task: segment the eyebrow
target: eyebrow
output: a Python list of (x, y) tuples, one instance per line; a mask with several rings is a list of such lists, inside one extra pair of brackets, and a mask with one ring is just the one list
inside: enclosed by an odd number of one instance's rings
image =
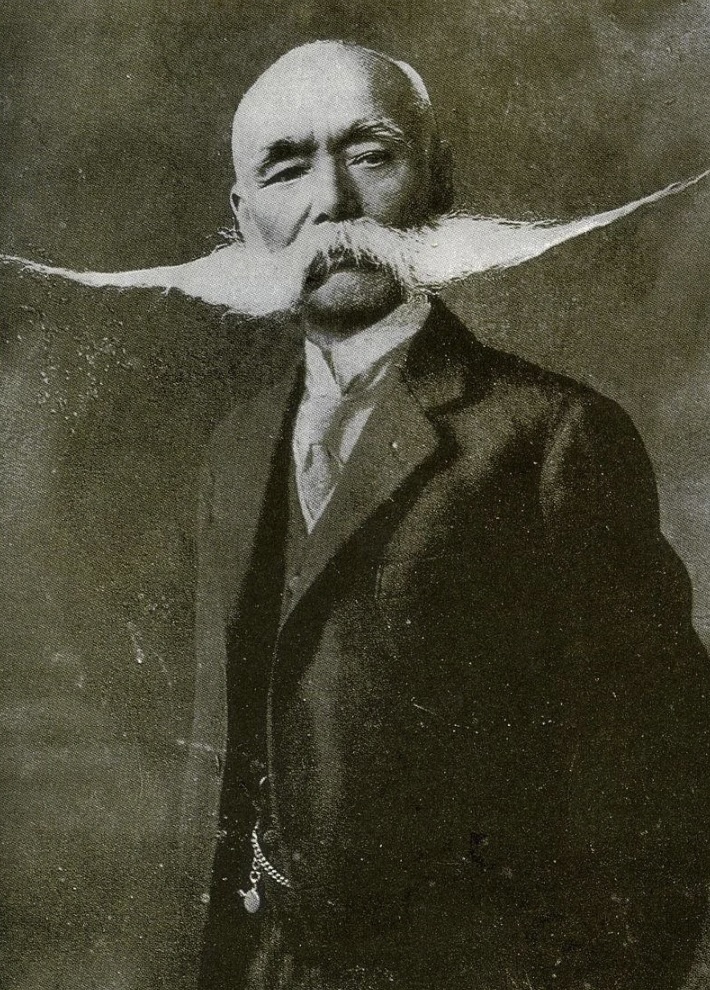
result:
[(376, 138), (383, 138), (408, 143), (407, 139), (401, 128), (388, 118), (368, 120), (361, 120), (353, 123), (339, 140), (338, 145), (343, 146), (358, 140), (364, 140)]
[[(412, 139), (407, 139), (402, 129), (388, 118), (372, 120), (362, 120), (354, 122), (337, 140), (335, 149), (339, 150), (354, 142), (375, 139), (385, 139), (409, 145)], [(316, 150), (317, 144), (313, 137), (301, 139), (285, 137), (273, 142), (262, 151), (256, 164), (257, 174), (264, 174), (272, 166), (289, 159), (307, 156)]]
[(260, 155), (256, 165), (257, 173), (264, 173), (273, 165), (291, 158), (300, 157), (310, 154), (315, 150), (316, 144), (314, 138), (298, 139), (286, 137), (277, 140), (266, 147)]

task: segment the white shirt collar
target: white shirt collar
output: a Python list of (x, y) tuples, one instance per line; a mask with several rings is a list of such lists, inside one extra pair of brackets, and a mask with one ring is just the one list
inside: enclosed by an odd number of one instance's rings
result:
[(309, 340), (305, 342), (307, 387), (313, 385), (320, 392), (331, 383), (343, 394), (359, 378), (366, 378), (381, 360), (416, 334), (423, 326), (431, 310), (431, 304), (425, 296), (418, 295), (412, 297), (388, 314), (383, 319), (351, 336), (335, 342), (326, 357), (319, 346)]

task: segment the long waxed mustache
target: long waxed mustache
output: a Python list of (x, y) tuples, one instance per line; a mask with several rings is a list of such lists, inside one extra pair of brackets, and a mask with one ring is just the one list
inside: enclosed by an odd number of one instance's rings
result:
[(415, 229), (401, 230), (385, 227), (368, 217), (336, 224), (324, 223), (305, 229), (286, 249), (271, 253), (235, 240), (214, 250), (211, 254), (183, 264), (117, 272), (82, 272), (41, 264), (14, 256), (0, 255), (2, 262), (14, 262), (41, 274), (61, 276), (89, 286), (101, 287), (174, 289), (234, 312), (255, 316), (298, 309), (307, 277), (314, 272), (327, 275), (328, 268), (348, 260), (366, 267), (380, 267), (389, 271), (405, 292), (433, 291), (484, 272), (516, 266), (578, 236), (609, 225), (641, 208), (688, 189), (710, 175), (710, 169), (688, 180), (678, 182), (615, 209), (567, 222), (545, 220), (533, 222), (481, 217), (457, 211)]

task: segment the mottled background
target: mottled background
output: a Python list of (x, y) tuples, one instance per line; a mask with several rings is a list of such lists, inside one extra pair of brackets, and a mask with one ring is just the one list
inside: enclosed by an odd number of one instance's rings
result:
[[(0, 565), (2, 572), (0, 742), (0, 986), (25, 990), (133, 990), (166, 985), (184, 933), (174, 849), (177, 796), (191, 711), (192, 523), (196, 470), (207, 435), (233, 396), (271, 380), (279, 361), (279, 330), (243, 323), (183, 298), (145, 291), (99, 292), (3, 269), (0, 273)], [(435, 4), (373, 0), (258, 4), (221, 0), (5, 0), (0, 13), (0, 250), (77, 268), (108, 269), (182, 261), (208, 251), (228, 223), (229, 119), (241, 92), (282, 50), (315, 37), (344, 37), (410, 60), (425, 76), (456, 155), (459, 202), (481, 212), (520, 217), (572, 217), (619, 204), (710, 165), (710, 12), (707, 2), (508, 0)], [(710, 641), (710, 454), (708, 184), (567, 246), (518, 270), (474, 281), (450, 301), (482, 337), (594, 384), (629, 409), (644, 437), (657, 469), (665, 530), (687, 564), (695, 586), (697, 628)]]

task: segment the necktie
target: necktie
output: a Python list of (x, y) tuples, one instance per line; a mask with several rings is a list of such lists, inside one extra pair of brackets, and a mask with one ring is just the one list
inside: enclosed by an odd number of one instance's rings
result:
[(332, 357), (314, 346), (307, 350), (306, 390), (296, 418), (293, 442), (298, 493), (309, 533), (325, 508), (373, 409), (388, 368), (413, 334), (409, 335), (383, 351), (373, 345), (374, 356), (367, 355), (365, 347), (361, 353), (369, 360), (349, 363), (364, 365), (353, 374), (336, 374)]
[(313, 442), (309, 447), (301, 476), (301, 493), (311, 517), (314, 521), (318, 519), (326, 505), (336, 485), (342, 466), (336, 454), (330, 450), (325, 442)]
[(331, 496), (341, 472), (343, 465), (338, 455), (337, 429), (340, 421), (343, 403), (343, 396), (334, 390), (330, 395), (319, 395), (310, 397), (312, 415), (308, 417), (310, 427), (309, 444), (298, 481), (301, 496), (314, 525)]

